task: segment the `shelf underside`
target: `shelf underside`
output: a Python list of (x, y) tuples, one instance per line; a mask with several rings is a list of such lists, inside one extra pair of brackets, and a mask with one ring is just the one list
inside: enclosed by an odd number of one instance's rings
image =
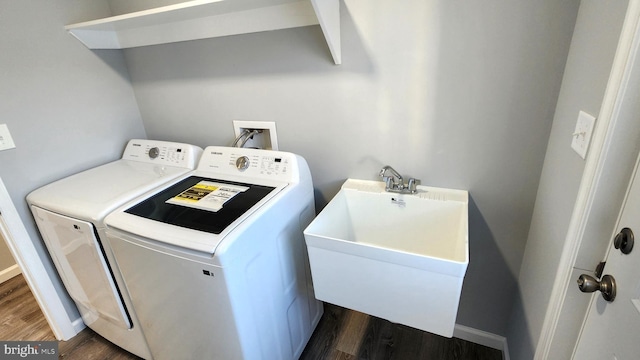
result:
[(86, 46), (91, 49), (120, 49), (185, 41), (314, 25), (320, 24), (332, 55), (336, 64), (341, 62), (340, 51), (339, 0), (210, 0), (204, 1), (198, 0), (169, 6), (70, 25), (64, 27)]

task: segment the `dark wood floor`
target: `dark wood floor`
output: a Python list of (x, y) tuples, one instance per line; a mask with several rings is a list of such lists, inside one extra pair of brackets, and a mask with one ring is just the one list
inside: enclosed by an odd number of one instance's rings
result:
[[(56, 339), (22, 275), (18, 275), (0, 285), (0, 340), (10, 341), (14, 340), (33, 341), (55, 341)], [(115, 359), (122, 360), (139, 358), (119, 348), (87, 328), (69, 341), (63, 341), (59, 343), (59, 359), (78, 360), (94, 360)]]
[[(501, 360), (503, 355), (500, 351), (454, 338), (450, 339), (424, 332), (330, 304), (325, 304), (325, 313), (301, 357), (301, 360), (375, 360), (379, 359), (420, 360), (424, 359), (435, 360)], [(18, 340), (39, 341), (56, 340), (22, 276), (22, 274), (0, 285), (0, 340)], [(59, 358), (67, 360), (140, 359), (107, 341), (87, 328), (70, 340), (59, 343)]]
[(447, 338), (422, 331), (406, 326), (392, 323), (388, 321), (351, 310), (325, 303), (325, 313), (303, 353), (300, 360), (318, 360), (322, 359), (335, 360), (389, 360), (393, 359), (404, 360), (502, 360), (503, 356), (501, 351), (454, 338)]

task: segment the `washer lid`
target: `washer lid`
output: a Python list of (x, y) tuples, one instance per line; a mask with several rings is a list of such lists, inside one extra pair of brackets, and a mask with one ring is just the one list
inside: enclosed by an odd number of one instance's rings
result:
[(126, 213), (184, 228), (215, 234), (219, 234), (264, 198), (275, 190), (275, 187), (243, 183), (197, 176), (190, 176), (147, 199), (125, 210)]

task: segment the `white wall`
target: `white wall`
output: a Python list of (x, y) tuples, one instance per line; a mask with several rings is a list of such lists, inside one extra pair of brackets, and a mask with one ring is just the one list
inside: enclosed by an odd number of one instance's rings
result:
[(327, 203), (347, 177), (375, 179), (381, 166), (389, 163), (403, 174), (421, 179), (423, 184), (470, 190), (470, 236), (471, 260), (465, 280), (458, 318), (460, 324), (501, 335), (506, 334), (518, 276), (556, 102), (579, 2), (548, 0), (541, 1), (385, 0), (345, 0), (342, 6), (343, 66), (333, 65), (319, 26), (124, 50), (147, 135), (152, 138), (178, 140), (199, 145), (228, 144), (233, 140), (232, 119), (276, 121), (280, 149), (301, 154), (310, 163), (319, 209)]
[(189, 0), (108, 0), (112, 15), (118, 15), (140, 11), (159, 7), (171, 5), (188, 1)]
[[(0, 50), (0, 123), (7, 124), (16, 145), (15, 149), (0, 152), (0, 175), (44, 263), (52, 277), (57, 277), (26, 204), (25, 197), (29, 192), (49, 182), (119, 157), (128, 138), (146, 137), (122, 55), (119, 51), (90, 51), (66, 32), (62, 26), (72, 23), (111, 15), (107, 2), (78, 0), (22, 1), (0, 1)], [(67, 310), (71, 319), (79, 317), (74, 306), (67, 297), (62, 285), (58, 282), (58, 291), (66, 298)]]
[[(525, 253), (519, 279), (519, 291), (508, 333), (509, 346), (512, 359), (531, 359), (540, 336), (541, 329), (568, 229), (585, 163), (570, 147), (571, 140), (579, 110), (598, 116), (628, 2), (624, 0), (604, 3), (596, 0), (582, 0), (568, 57), (553, 123), (537, 196)], [(554, 359), (567, 359), (578, 335), (575, 329), (558, 329), (558, 339), (552, 352)], [(585, 309), (578, 301), (589, 302), (590, 296), (578, 296), (577, 285), (574, 290), (577, 296), (568, 305), (577, 309)], [(593, 271), (598, 262), (592, 262), (576, 272)], [(568, 323), (568, 319), (563, 319), (560, 324)], [(612, 213), (614, 222), (618, 213)]]

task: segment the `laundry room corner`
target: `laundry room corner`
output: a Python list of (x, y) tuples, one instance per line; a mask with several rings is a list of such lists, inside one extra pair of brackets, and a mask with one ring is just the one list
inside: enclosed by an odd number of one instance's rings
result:
[[(548, 328), (554, 280), (578, 187), (590, 151), (577, 156), (569, 146), (578, 111), (592, 114), (596, 131), (603, 118), (597, 115), (626, 6), (640, 0), (622, 0), (606, 5), (596, 0), (475, 1), (455, 0), (16, 0), (0, 2), (0, 101), (0, 217), (6, 249), (0, 243), (0, 280), (21, 270), (59, 340), (90, 332), (120, 352), (147, 359), (204, 358), (215, 351), (224, 358), (305, 360), (331, 351), (338, 358), (398, 355), (438, 348), (425, 338), (437, 335), (456, 347), (460, 341), (494, 350), (493, 356), (527, 360), (554, 351), (569, 352), (579, 320), (558, 322), (558, 334), (571, 326), (572, 336), (557, 335)], [(324, 345), (348, 335), (358, 337), (348, 355)]]

